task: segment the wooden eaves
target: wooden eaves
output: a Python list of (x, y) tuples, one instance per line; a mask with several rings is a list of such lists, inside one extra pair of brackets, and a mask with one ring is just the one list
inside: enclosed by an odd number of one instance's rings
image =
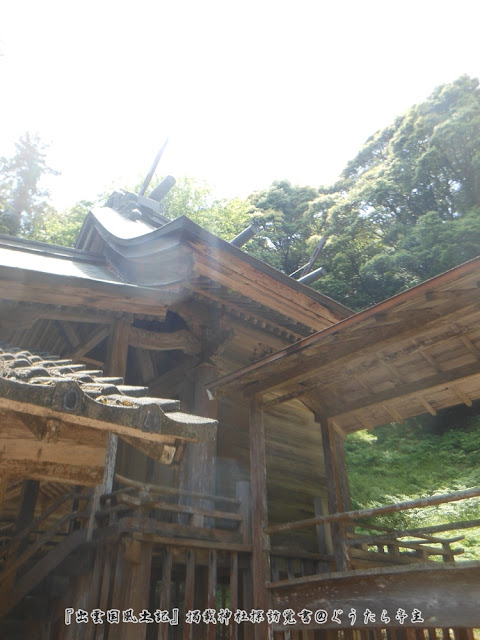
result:
[(480, 397), (480, 309), (479, 304), (480, 258), (476, 258), (379, 304), (345, 319), (317, 333), (209, 384), (211, 393), (220, 396), (232, 393), (261, 394), (266, 408), (297, 398), (318, 415), (328, 416), (339, 430), (345, 434), (356, 430), (393, 422), (424, 413), (436, 414), (439, 409), (460, 404), (470, 405)]

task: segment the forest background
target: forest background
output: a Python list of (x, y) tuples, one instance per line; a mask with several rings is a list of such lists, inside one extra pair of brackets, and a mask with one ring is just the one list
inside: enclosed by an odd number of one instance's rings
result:
[[(183, 214), (228, 241), (252, 223), (260, 230), (243, 249), (287, 274), (293, 274), (306, 264), (321, 241), (325, 243), (313, 267), (322, 269), (323, 275), (312, 287), (358, 312), (480, 254), (480, 81), (464, 75), (452, 83), (438, 87), (426, 101), (410, 108), (389, 126), (371, 136), (332, 186), (293, 186), (287, 179), (274, 182), (271, 186), (244, 199), (217, 199), (209, 185), (192, 177), (182, 176), (164, 200), (164, 215), (173, 219)], [(443, 412), (434, 418), (423, 418), (355, 434), (347, 440), (348, 467), (354, 508), (368, 507), (480, 485), (480, 420), (475, 402), (471, 409)], [(48, 166), (47, 149), (38, 136), (27, 133), (18, 141), (14, 156), (0, 159), (0, 232), (71, 247), (91, 206), (104, 203), (109, 194), (100, 194), (97, 202), (82, 201), (65, 211), (57, 211), (50, 202), (48, 191), (42, 187), (42, 179), (56, 171)], [(383, 524), (404, 528), (480, 518), (479, 500), (470, 500), (439, 507), (395, 514), (386, 519)], [(480, 558), (480, 529), (470, 529), (462, 543), (465, 559)], [(129, 190), (138, 192), (140, 184), (129, 186)], [(156, 177), (150, 188), (154, 188), (162, 178)]]

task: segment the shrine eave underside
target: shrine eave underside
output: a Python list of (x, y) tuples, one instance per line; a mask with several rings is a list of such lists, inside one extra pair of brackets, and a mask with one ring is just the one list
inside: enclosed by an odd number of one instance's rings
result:
[(231, 393), (262, 394), (265, 409), (293, 399), (301, 401), (319, 416), (328, 416), (343, 434), (358, 430), (395, 422), (401, 422), (407, 418), (426, 413), (434, 415), (441, 409), (460, 404), (470, 406), (480, 398), (480, 261), (479, 257), (338, 323), (211, 383), (210, 390), (213, 394), (222, 395)]

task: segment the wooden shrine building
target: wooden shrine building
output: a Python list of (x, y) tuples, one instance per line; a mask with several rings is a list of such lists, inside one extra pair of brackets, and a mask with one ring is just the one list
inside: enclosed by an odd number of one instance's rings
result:
[[(207, 232), (185, 216), (172, 221), (163, 217), (157, 199), (131, 194), (114, 194), (105, 205), (88, 214), (74, 249), (3, 236), (0, 245), (0, 638), (112, 640), (289, 638), (307, 640), (333, 636), (350, 640), (451, 638), (469, 640), (480, 623), (480, 563), (460, 562), (457, 543), (441, 526), (435, 531), (387, 531), (370, 524), (377, 510), (351, 512), (343, 439), (350, 433), (460, 404), (471, 405), (480, 398), (480, 258), (357, 314)], [(427, 505), (480, 495), (479, 488), (425, 499)], [(368, 516), (371, 535), (357, 535), (354, 525)], [(419, 506), (406, 503), (383, 506), (383, 512)]]

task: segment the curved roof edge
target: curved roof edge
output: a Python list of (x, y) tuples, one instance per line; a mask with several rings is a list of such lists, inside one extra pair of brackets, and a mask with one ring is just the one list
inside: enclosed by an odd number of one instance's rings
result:
[(76, 247), (83, 250), (92, 248), (92, 232), (96, 232), (108, 248), (108, 252), (103, 248), (103, 254), (108, 253), (110, 257), (115, 254), (121, 259), (132, 263), (150, 261), (153, 256), (190, 241), (199, 241), (210, 248), (214, 248), (219, 251), (219, 258), (223, 252), (226, 257), (231, 256), (242, 260), (257, 270), (317, 302), (327, 309), (339, 320), (352, 316), (353, 311), (325, 295), (293, 279), (259, 259), (246, 253), (241, 249), (220, 238), (199, 225), (185, 215), (179, 217), (158, 228), (153, 228), (145, 223), (133, 220), (114, 210), (107, 207), (95, 208), (88, 214), (78, 238)]

